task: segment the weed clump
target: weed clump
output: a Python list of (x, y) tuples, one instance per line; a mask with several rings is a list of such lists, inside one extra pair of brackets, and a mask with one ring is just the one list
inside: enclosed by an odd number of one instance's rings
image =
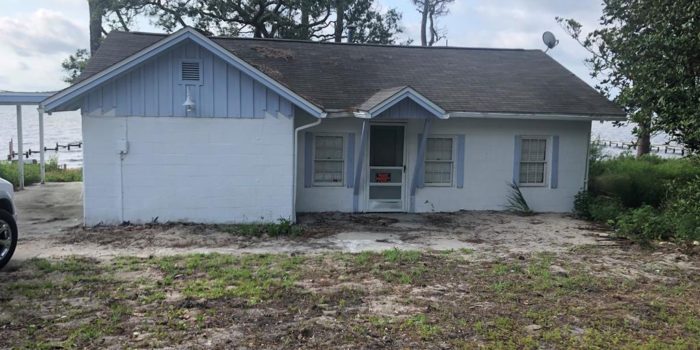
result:
[(302, 235), (304, 231), (302, 227), (293, 223), (287, 219), (280, 219), (276, 222), (272, 223), (259, 223), (237, 224), (225, 224), (217, 225), (218, 229), (227, 233), (245, 236), (261, 237), (261, 236), (266, 235), (272, 237), (288, 236), (295, 237)]
[(529, 206), (524, 196), (521, 191), (519, 186), (515, 182), (509, 183), (510, 191), (507, 200), (506, 209), (512, 212), (522, 215), (533, 215), (534, 213), (532, 209)]

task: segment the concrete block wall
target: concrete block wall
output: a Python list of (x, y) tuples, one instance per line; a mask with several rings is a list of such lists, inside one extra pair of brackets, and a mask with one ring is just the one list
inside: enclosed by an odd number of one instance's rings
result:
[[(472, 210), (503, 210), (509, 190), (508, 184), (512, 182), (514, 161), (514, 144), (516, 135), (539, 136), (559, 136), (559, 171), (557, 188), (552, 188), (548, 185), (543, 187), (520, 187), (532, 210), (543, 212), (568, 212), (572, 211), (574, 196), (583, 188), (586, 168), (590, 122), (529, 120), (509, 120), (463, 119), (455, 118), (450, 120), (433, 122), (431, 131), (431, 135), (443, 134), (448, 135), (465, 134), (464, 188), (460, 189), (452, 187), (425, 187), (417, 190), (415, 204), (417, 212), (441, 211)], [(414, 165), (417, 136), (409, 136), (409, 162)], [(418, 133), (423, 126), (416, 125), (409, 128), (409, 132)], [(550, 141), (547, 152), (552, 152)]]
[[(159, 222), (176, 221), (212, 223), (231, 223), (269, 221), (292, 218), (293, 118), (237, 119), (162, 117), (103, 117), (83, 116), (83, 129), (85, 148), (85, 224), (92, 225), (100, 223), (113, 224), (128, 221), (135, 223), (150, 222), (157, 217)], [(124, 146), (120, 139), (128, 142), (128, 151), (122, 158), (118, 150)]]

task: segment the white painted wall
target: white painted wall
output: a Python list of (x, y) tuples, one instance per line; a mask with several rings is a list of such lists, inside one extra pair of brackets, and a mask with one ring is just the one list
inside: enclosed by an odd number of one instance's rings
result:
[[(502, 210), (509, 192), (508, 184), (513, 180), (514, 141), (515, 135), (559, 136), (559, 181), (558, 188), (542, 187), (521, 187), (522, 192), (533, 210), (543, 212), (569, 212), (573, 207), (574, 196), (583, 187), (585, 174), (590, 122), (551, 121), (465, 119), (467, 118), (433, 122), (431, 134), (465, 134), (465, 172), (464, 189), (428, 187), (416, 190), (416, 211), (425, 212), (432, 210), (431, 202), (437, 211), (474, 210)], [(408, 139), (413, 143), (410, 147), (417, 148), (417, 135)], [(410, 163), (415, 165), (415, 151), (408, 154)]]
[[(112, 117), (84, 116), (84, 212), (86, 225), (119, 223), (126, 220), (135, 223), (149, 222), (157, 216), (159, 222), (174, 221), (205, 222), (209, 223), (271, 221), (292, 216), (292, 166), (293, 120), (285, 118), (241, 119), (158, 117)], [(465, 135), (465, 188), (447, 187), (427, 187), (416, 190), (416, 211), (502, 210), (513, 171), (514, 135), (558, 135), (560, 139), (559, 186), (555, 189), (544, 187), (522, 188), (531, 206), (538, 211), (566, 212), (571, 210), (574, 196), (583, 186), (590, 122), (464, 119), (434, 121), (431, 134)], [(352, 187), (304, 187), (304, 142), (303, 133), (298, 141), (299, 165), (297, 180), (297, 210), (301, 212), (324, 211), (352, 212)], [(325, 119), (320, 126), (308, 130), (314, 132), (355, 133), (357, 162), (362, 121), (354, 118)], [(423, 121), (406, 121), (407, 184), (411, 183), (417, 148), (417, 134), (422, 132)], [(364, 210), (366, 193), (366, 170), (361, 182), (360, 211)], [(128, 140), (129, 150), (122, 161), (119, 154), (121, 140)], [(311, 122), (298, 118), (296, 126)]]
[[(574, 196), (582, 187), (584, 182), (590, 121), (554, 121), (454, 118), (449, 120), (437, 120), (433, 122), (431, 134), (465, 135), (465, 179), (463, 188), (449, 187), (426, 187), (417, 189), (415, 200), (416, 212), (471, 210), (503, 210), (513, 173), (514, 145), (515, 135), (560, 136), (559, 159), (559, 188), (541, 187), (523, 187), (522, 190), (532, 209), (543, 212), (567, 212), (572, 209)], [(344, 187), (318, 187), (304, 188), (303, 134), (298, 142), (300, 152), (297, 187), (297, 212), (326, 211), (352, 211), (352, 189)], [(407, 183), (410, 187), (414, 167), (416, 163), (417, 135), (422, 132), (423, 120), (406, 121)], [(356, 162), (361, 130), (361, 120), (344, 118), (324, 120), (321, 125), (308, 130), (312, 132), (356, 132)], [(362, 181), (360, 198), (366, 198), (366, 168)], [(360, 210), (365, 210), (365, 201), (360, 199)], [(365, 167), (368, 159), (365, 155)]]
[[(271, 221), (292, 216), (292, 168), (293, 120), (288, 118), (240, 119), (160, 117), (107, 117), (83, 116), (84, 152), (84, 175), (85, 221), (87, 225), (119, 223), (126, 220), (135, 223), (149, 222), (157, 216), (159, 222), (174, 221), (220, 223)], [(128, 140), (128, 152), (121, 161), (119, 153), (119, 140)]]

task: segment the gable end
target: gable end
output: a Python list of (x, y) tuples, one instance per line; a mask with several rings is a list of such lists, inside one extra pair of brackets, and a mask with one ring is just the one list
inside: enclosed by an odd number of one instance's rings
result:
[[(143, 115), (167, 116), (172, 115), (178, 116), (177, 110), (184, 109), (189, 117), (191, 112), (198, 111), (194, 115), (205, 117), (222, 116), (222, 105), (213, 105), (214, 94), (226, 105), (225, 116), (236, 116), (235, 109), (234, 113), (228, 112), (230, 103), (226, 96), (235, 97), (228, 80), (236, 71), (241, 85), (239, 91), (241, 110), (239, 117), (291, 116), (291, 103), (313, 116), (326, 117), (321, 108), (301, 97), (283, 85), (241, 60), (225, 49), (191, 28), (186, 28), (167, 37), (110, 67), (44, 100), (42, 104), (47, 112), (70, 110), (88, 107), (88, 114), (115, 115), (140, 115), (139, 97), (143, 95)], [(177, 80), (183, 89), (174, 88), (171, 94), (156, 89), (155, 79), (159, 88), (165, 84), (171, 86)], [(193, 91), (192, 85), (207, 86), (207, 76), (212, 77), (210, 86), (206, 88), (212, 92)], [(188, 108), (178, 105), (191, 100), (200, 108)], [(181, 63), (190, 63), (185, 66), (175, 64), (174, 59), (184, 59)], [(195, 63), (199, 61), (199, 80), (195, 81), (197, 71)], [(176, 49), (186, 45), (184, 54), (178, 53)], [(213, 79), (215, 67), (219, 67), (216, 75), (218, 82)], [(172, 114), (167, 113), (169, 108), (163, 104), (171, 104)], [(134, 98), (134, 90), (142, 92)], [(252, 108), (245, 103), (252, 99)], [(173, 71), (177, 71), (177, 77), (172, 77)], [(225, 78), (227, 84), (221, 84)], [(98, 114), (95, 106), (100, 109)], [(162, 61), (167, 56), (166, 62)]]

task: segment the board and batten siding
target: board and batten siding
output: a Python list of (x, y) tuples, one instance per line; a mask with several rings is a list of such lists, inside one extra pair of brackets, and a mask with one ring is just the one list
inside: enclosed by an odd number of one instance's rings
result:
[(385, 120), (408, 119), (417, 119), (436, 118), (433, 114), (428, 111), (409, 98), (405, 98), (399, 102), (384, 111), (375, 117), (373, 118), (376, 120)]
[[(83, 115), (120, 117), (131, 116), (166, 117), (264, 118), (266, 115), (292, 117), (294, 108), (289, 101), (198, 45), (187, 41), (147, 61), (143, 64), (89, 92), (83, 102)], [(193, 60), (200, 62), (201, 82), (182, 84), (181, 79), (181, 60)], [(191, 99), (196, 103), (193, 111), (188, 112), (183, 105), (189, 87)]]

